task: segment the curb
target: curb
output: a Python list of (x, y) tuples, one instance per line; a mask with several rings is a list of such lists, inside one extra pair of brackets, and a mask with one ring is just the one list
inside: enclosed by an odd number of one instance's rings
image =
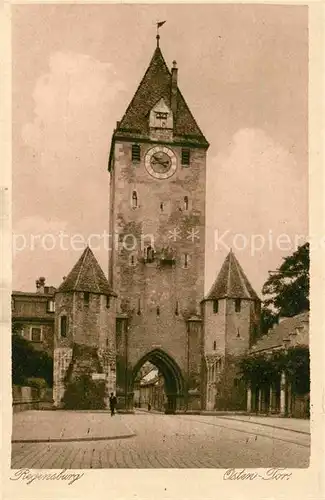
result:
[(254, 421), (235, 418), (225, 416), (221, 416), (218, 418), (228, 419), (228, 420), (244, 422), (252, 424), (260, 425), (277, 429), (293, 432), (306, 435), (310, 435), (311, 433), (309, 432), (298, 430), (291, 428), (286, 427), (282, 427), (261, 422)]
[(18, 443), (48, 443), (81, 442), (101, 441), (110, 440), (125, 439), (134, 437), (137, 435), (134, 433), (130, 434), (118, 436), (100, 437), (78, 438), (70, 438), (62, 439), (58, 438), (38, 439), (25, 439), (21, 440), (17, 439), (11, 440), (11, 444)]

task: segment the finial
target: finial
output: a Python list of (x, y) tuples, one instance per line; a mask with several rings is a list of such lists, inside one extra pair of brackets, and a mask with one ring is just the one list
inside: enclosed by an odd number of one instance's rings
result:
[(160, 41), (159, 28), (160, 28), (164, 25), (166, 21), (156, 22), (157, 28), (157, 33), (156, 37), (157, 41), (157, 46), (159, 49), (159, 39)]
[(172, 64), (173, 64), (173, 68), (177, 69), (175, 68), (177, 68), (177, 63), (175, 59)]

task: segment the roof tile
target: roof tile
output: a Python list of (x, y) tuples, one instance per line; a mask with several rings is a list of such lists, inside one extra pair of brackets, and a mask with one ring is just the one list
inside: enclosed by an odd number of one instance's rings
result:
[(80, 291), (85, 291), (107, 295), (115, 295), (110, 286), (106, 278), (91, 249), (87, 246), (82, 255), (58, 289), (57, 292)]
[(212, 300), (224, 298), (236, 298), (256, 300), (260, 300), (250, 283), (237, 259), (232, 251), (230, 251), (226, 258), (214, 283), (208, 294), (204, 300)]

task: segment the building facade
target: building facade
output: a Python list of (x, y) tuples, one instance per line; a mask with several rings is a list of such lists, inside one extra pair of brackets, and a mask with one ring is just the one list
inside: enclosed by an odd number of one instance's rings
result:
[(154, 363), (165, 377), (169, 409), (200, 408), (202, 404), (202, 352), (202, 323), (200, 313), (200, 302), (204, 294), (205, 249), (206, 155), (209, 144), (203, 135), (178, 88), (178, 71), (175, 60), (170, 71), (160, 50), (158, 37), (157, 45), (148, 68), (127, 110), (113, 133), (109, 162), (110, 186), (110, 231), (114, 242), (109, 258), (109, 284), (117, 292), (117, 394), (120, 404), (133, 405), (134, 380), (139, 369), (146, 360)]
[(54, 345), (54, 334), (55, 288), (51, 286), (45, 286), (45, 277), (40, 277), (36, 282), (36, 292), (30, 292), (12, 291), (12, 322), (13, 332), (20, 335), (32, 343), (35, 350), (43, 350), (52, 356)]
[[(282, 416), (305, 417), (309, 416), (309, 407), (310, 397), (309, 390), (296, 392), (286, 373), (286, 365), (281, 373), (275, 373), (273, 377), (265, 384), (260, 383), (250, 384), (247, 390), (247, 412), (266, 414), (278, 414)], [(272, 357), (285, 354), (293, 348), (299, 348), (298, 354), (300, 358), (299, 364), (301, 365), (305, 356), (304, 350), (308, 351), (309, 345), (309, 312), (304, 312), (293, 317), (287, 318), (280, 318), (279, 324), (275, 324), (272, 329), (252, 346), (249, 352), (249, 356), (253, 359), (260, 356), (266, 359), (272, 359)], [(309, 378), (309, 369), (303, 376)], [(298, 379), (298, 373), (293, 375), (293, 379)], [(303, 385), (309, 386), (308, 381), (305, 380)]]

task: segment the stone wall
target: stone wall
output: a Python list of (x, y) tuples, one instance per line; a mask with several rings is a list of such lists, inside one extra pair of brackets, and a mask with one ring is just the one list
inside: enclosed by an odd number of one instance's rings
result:
[[(185, 377), (187, 370), (187, 319), (194, 314), (200, 314), (200, 302), (204, 294), (205, 250), (205, 149), (191, 149), (191, 165), (187, 168), (181, 166), (181, 147), (172, 147), (178, 159), (178, 168), (173, 176), (165, 180), (152, 178), (145, 169), (144, 162), (145, 153), (155, 144), (141, 144), (141, 162), (131, 163), (131, 143), (117, 143), (115, 145), (115, 161), (111, 179), (111, 203), (110, 234), (118, 234), (118, 245), (114, 243), (110, 258), (110, 284), (118, 295), (118, 314), (123, 313), (128, 316), (127, 362), (130, 369), (146, 354), (157, 348), (162, 350), (175, 360)], [(154, 248), (156, 257), (153, 263), (145, 262), (145, 249), (149, 244)], [(125, 356), (125, 348), (119, 340), (118, 355), (121, 365)], [(170, 263), (162, 262), (161, 257), (167, 249), (171, 257)], [(132, 206), (132, 194), (135, 190), (137, 194), (137, 207)], [(184, 197), (188, 197), (188, 208), (184, 202)], [(184, 265), (186, 253), (188, 265)], [(119, 386), (123, 386), (123, 381), (119, 380)], [(120, 372), (123, 377), (123, 368)]]
[(35, 410), (51, 408), (52, 406), (52, 389), (46, 389), (38, 390), (37, 388), (25, 386), (18, 386), (14, 385), (12, 388), (12, 396), (13, 412), (17, 412), (29, 410)]

